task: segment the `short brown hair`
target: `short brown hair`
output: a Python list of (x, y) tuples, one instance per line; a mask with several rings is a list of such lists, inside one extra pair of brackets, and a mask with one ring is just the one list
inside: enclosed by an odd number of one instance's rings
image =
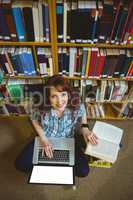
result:
[(45, 98), (47, 99), (45, 99), (47, 110), (50, 106), (51, 107), (49, 98), (50, 96), (50, 89), (52, 86), (56, 88), (57, 90), (57, 91), (61, 92), (66, 91), (68, 94), (68, 107), (72, 109), (73, 110), (75, 110), (79, 104), (80, 103), (80, 99), (79, 94), (77, 91), (76, 92), (72, 86), (71, 87), (70, 80), (60, 75), (55, 75), (51, 77), (47, 80), (47, 81), (45, 85), (46, 89), (45, 87), (46, 91), (45, 89), (46, 94)]

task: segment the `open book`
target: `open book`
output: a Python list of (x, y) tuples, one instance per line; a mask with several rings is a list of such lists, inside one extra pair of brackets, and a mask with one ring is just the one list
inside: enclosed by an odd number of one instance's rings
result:
[(96, 121), (96, 122), (93, 128), (93, 132), (95, 133), (98, 138), (98, 144), (96, 145), (90, 145), (92, 144), (88, 143), (85, 151), (85, 154), (87, 154), (109, 162), (114, 163), (116, 160), (118, 155), (119, 147), (120, 142), (122, 137), (123, 131), (123, 130), (117, 127), (110, 124), (104, 122)]

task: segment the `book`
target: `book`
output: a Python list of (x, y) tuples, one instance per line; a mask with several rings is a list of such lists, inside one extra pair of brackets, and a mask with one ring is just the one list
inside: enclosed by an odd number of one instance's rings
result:
[(3, 108), (6, 115), (14, 114), (17, 115), (21, 115), (19, 114), (23, 115), (21, 114), (26, 114), (26, 112), (23, 106), (18, 104), (9, 103), (5, 103), (7, 104), (3, 105)]
[(102, 159), (108, 162), (114, 163), (117, 159), (118, 156), (119, 146), (123, 133), (123, 130), (113, 125), (106, 123), (107, 122), (96, 121), (96, 122), (93, 128), (93, 132), (95, 133), (98, 138), (98, 143), (97, 145), (93, 145), (89, 143), (87, 145), (85, 152), (85, 154), (90, 155), (96, 157), (100, 159)]
[(104, 160), (95, 158), (95, 157), (90, 156), (89, 161), (89, 165), (90, 167), (94, 167), (107, 168), (111, 168), (113, 164), (110, 162), (108, 162)]
[(22, 11), (20, 7), (14, 7), (18, 5), (13, 5), (12, 10), (15, 23), (17, 35), (19, 41), (26, 41), (26, 34), (24, 22), (23, 15)]
[[(0, 85), (2, 82), (4, 77), (4, 73), (3, 70), (0, 68)], [(1, 67), (1, 66), (0, 66)]]

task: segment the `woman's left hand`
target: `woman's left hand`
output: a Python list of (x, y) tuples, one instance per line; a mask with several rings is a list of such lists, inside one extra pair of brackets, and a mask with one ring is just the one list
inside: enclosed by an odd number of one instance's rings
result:
[(96, 135), (92, 132), (90, 131), (86, 131), (88, 132), (84, 132), (82, 133), (85, 141), (87, 145), (88, 141), (89, 142), (93, 145), (96, 145), (98, 143), (98, 139)]

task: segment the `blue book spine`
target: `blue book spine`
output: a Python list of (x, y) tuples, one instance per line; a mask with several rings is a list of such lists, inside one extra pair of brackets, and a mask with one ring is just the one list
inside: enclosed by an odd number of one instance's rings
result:
[(22, 66), (24, 73), (25, 76), (28, 76), (29, 75), (28, 66), (28, 62), (25, 58), (25, 52), (22, 51), (19, 55), (21, 60)]
[(96, 37), (95, 39), (96, 33), (96, 29), (98, 17), (98, 11), (96, 10), (95, 18), (92, 31), (92, 41), (94, 41), (95, 43)]
[(33, 56), (31, 50), (32, 49), (28, 49), (27, 53), (26, 57), (27, 55), (27, 59), (29, 63), (29, 67), (31, 75), (30, 73), (30, 75), (34, 76), (35, 74), (36, 76), (35, 64), (34, 63)]
[(28, 76), (32, 76), (33, 74), (32, 70), (33, 71), (32, 67), (30, 63), (30, 58), (29, 57), (28, 50), (27, 50), (23, 52), (23, 59), (25, 67), (24, 67), (26, 71), (26, 75)]
[(17, 7), (13, 8), (12, 8), (14, 20), (15, 22), (16, 30), (19, 41), (26, 41), (26, 31), (25, 30), (23, 17), (21, 8)]
[(14, 55), (14, 59), (16, 63), (16, 67), (19, 75), (24, 75), (24, 71), (22, 65), (22, 64), (19, 53), (18, 53)]

